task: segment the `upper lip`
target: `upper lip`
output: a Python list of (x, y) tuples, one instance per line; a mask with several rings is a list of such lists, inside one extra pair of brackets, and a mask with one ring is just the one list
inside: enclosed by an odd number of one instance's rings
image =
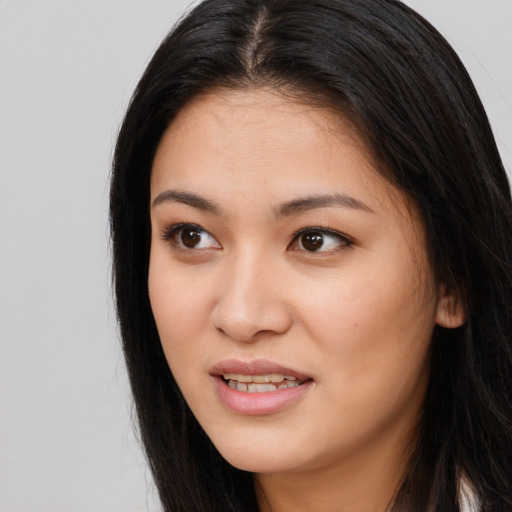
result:
[(311, 377), (302, 372), (282, 365), (272, 361), (261, 359), (242, 360), (236, 359), (228, 359), (216, 363), (210, 370), (211, 375), (219, 376), (227, 373), (246, 375), (257, 375), (278, 374), (286, 376), (293, 376), (300, 380), (310, 380)]

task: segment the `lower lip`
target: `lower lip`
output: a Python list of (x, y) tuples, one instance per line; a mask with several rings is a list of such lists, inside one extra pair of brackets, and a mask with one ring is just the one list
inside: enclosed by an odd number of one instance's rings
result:
[(293, 387), (269, 392), (251, 393), (235, 390), (229, 387), (221, 376), (212, 376), (214, 387), (222, 403), (229, 409), (237, 413), (247, 415), (262, 415), (275, 413), (285, 409), (293, 405), (302, 398), (312, 387), (314, 381), (307, 381), (300, 385)]

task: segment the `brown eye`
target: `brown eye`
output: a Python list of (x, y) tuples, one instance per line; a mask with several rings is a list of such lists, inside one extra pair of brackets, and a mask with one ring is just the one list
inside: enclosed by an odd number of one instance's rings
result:
[(182, 229), (179, 235), (180, 242), (186, 247), (192, 249), (196, 247), (200, 244), (201, 240), (202, 233), (198, 230), (193, 228), (186, 228)]
[(306, 232), (301, 235), (300, 239), (300, 243), (303, 249), (311, 252), (315, 252), (321, 249), (324, 243), (324, 235), (319, 232)]
[(316, 228), (307, 228), (297, 232), (291, 247), (292, 249), (313, 253), (329, 253), (334, 251), (341, 250), (351, 247), (353, 243), (349, 238), (341, 234), (331, 230)]
[(221, 247), (217, 240), (199, 225), (191, 224), (183, 224), (179, 223), (165, 229), (162, 235), (163, 239), (170, 242), (173, 247), (184, 250), (213, 249), (220, 249)]

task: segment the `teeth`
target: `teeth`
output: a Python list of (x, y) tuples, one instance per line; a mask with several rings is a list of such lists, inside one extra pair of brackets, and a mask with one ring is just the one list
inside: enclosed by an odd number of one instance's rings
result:
[[(227, 385), (231, 388), (242, 392), (255, 393), (273, 392), (274, 391), (295, 387), (301, 385), (303, 382), (295, 378), (291, 380), (284, 378), (280, 381), (272, 382), (257, 382), (262, 380), (264, 376), (258, 376), (258, 381), (250, 382), (240, 382), (239, 380), (231, 379), (227, 379)], [(223, 378), (227, 378), (225, 374)]]
[(295, 387), (300, 385), (302, 383), (299, 381), (295, 381), (297, 382), (284, 382), (278, 385), (277, 388), (279, 389), (283, 389)]
[(249, 375), (229, 373), (224, 373), (223, 377), (230, 388), (243, 392), (254, 393), (259, 393), (270, 392), (295, 387), (303, 383), (304, 382), (293, 376), (286, 376), (282, 374)]
[(271, 375), (255, 375), (253, 376), (252, 377), (252, 382), (257, 383), (267, 383), (271, 382)]
[(250, 393), (256, 393), (267, 392), (276, 391), (276, 386), (275, 386), (271, 384), (259, 384), (251, 383), (247, 385), (248, 391)]
[(285, 380), (292, 381), (297, 381), (298, 379), (293, 376), (287, 376), (280, 374), (251, 375), (247, 375), (230, 373), (224, 373), (223, 376), (225, 380), (233, 380), (242, 383), (256, 383), (260, 384), (269, 383), (279, 383)]

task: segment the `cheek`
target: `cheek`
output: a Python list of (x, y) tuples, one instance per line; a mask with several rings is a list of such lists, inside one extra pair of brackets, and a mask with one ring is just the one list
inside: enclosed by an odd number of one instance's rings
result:
[(306, 325), (310, 326), (311, 334), (323, 332), (326, 340), (348, 331), (358, 338), (357, 332), (361, 333), (360, 343), (368, 338), (363, 334), (372, 331), (382, 331), (394, 330), (406, 331), (417, 326), (421, 329), (426, 322), (432, 322), (436, 301), (422, 298), (413, 279), (405, 279), (403, 275), (393, 275), (388, 270), (382, 273), (377, 270), (365, 273), (349, 272), (334, 279), (309, 283), (303, 287), (308, 289), (308, 294), (301, 294), (301, 306)]
[(192, 350), (200, 338), (197, 334), (203, 329), (208, 316), (208, 283), (203, 276), (184, 271), (170, 264), (168, 256), (159, 251), (152, 251), (150, 259), (148, 282), (149, 295), (151, 306), (162, 344), (169, 361), (171, 353), (179, 352), (180, 357), (185, 356)]
[(316, 435), (332, 436), (331, 428), (337, 429), (340, 449), (344, 449), (352, 443), (357, 444), (357, 440), (366, 440), (384, 430), (399, 417), (407, 424), (413, 424), (421, 406), (428, 379), (430, 341), (434, 324), (435, 306), (429, 303), (423, 308), (419, 306), (423, 299), (407, 285), (400, 286), (392, 279), (383, 279), (378, 285), (375, 278), (369, 277), (352, 283), (346, 281), (343, 287), (333, 286), (308, 295), (303, 302), (303, 319), (309, 335), (315, 342), (322, 365), (318, 385), (325, 399), (310, 415), (325, 417), (326, 409), (331, 411), (335, 418), (318, 427)]
[(198, 393), (197, 377), (190, 379), (191, 375), (197, 375), (199, 369), (203, 369), (204, 361), (202, 357), (206, 351), (205, 343), (207, 339), (204, 335), (205, 326), (209, 317), (208, 312), (208, 301), (204, 284), (199, 280), (170, 266), (166, 260), (164, 265), (160, 265), (159, 258), (152, 256), (150, 264), (148, 283), (150, 302), (165, 356), (170, 369), (177, 384), (189, 404), (194, 411), (208, 410), (207, 397), (202, 393)]
[(362, 389), (387, 387), (403, 378), (403, 382), (413, 380), (423, 371), (428, 355), (428, 351), (435, 322), (436, 299), (434, 293), (418, 285), (417, 268), (400, 266), (381, 268), (374, 263), (373, 267), (357, 272), (352, 270), (340, 275), (340, 279), (322, 282), (308, 288), (309, 292), (303, 296), (301, 305), (303, 324), (310, 336), (332, 364), (332, 372), (347, 385), (344, 389), (356, 389), (356, 383), (360, 384)]

